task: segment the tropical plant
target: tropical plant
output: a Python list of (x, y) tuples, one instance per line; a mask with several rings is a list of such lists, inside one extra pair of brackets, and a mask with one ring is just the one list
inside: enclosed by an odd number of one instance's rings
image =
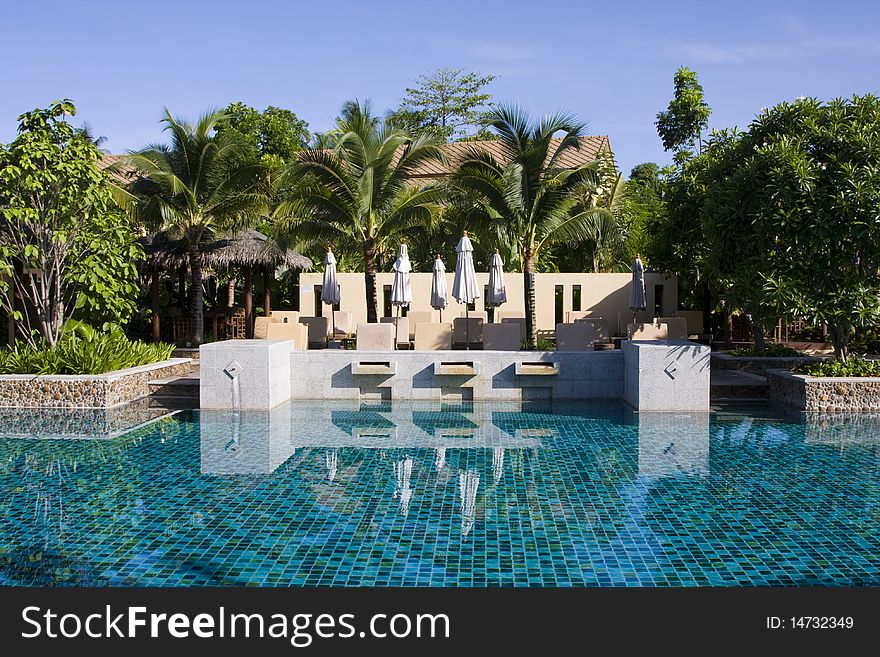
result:
[(310, 139), (307, 122), (301, 119), (291, 110), (270, 106), (262, 112), (241, 102), (235, 102), (227, 106), (224, 111), (224, 119), (216, 125), (217, 135), (232, 136), (252, 148), (263, 157), (273, 160), (275, 164), (280, 164), (294, 159), (297, 152), (306, 146)]
[(287, 173), (297, 182), (289, 186), (290, 194), (275, 210), (277, 234), (282, 241), (297, 242), (305, 246), (330, 244), (341, 252), (358, 250), (363, 256), (368, 323), (378, 321), (376, 279), (378, 255), (394, 248), (414, 231), (430, 227), (441, 214), (442, 191), (434, 186), (415, 186), (410, 177), (424, 162), (444, 160), (437, 136), (424, 134), (415, 136), (397, 127), (390, 119), (382, 120), (373, 114), (369, 105), (353, 101), (345, 104), (338, 120), (336, 145), (332, 150), (314, 149), (302, 151)]
[(535, 262), (543, 248), (557, 242), (585, 241), (594, 237), (597, 218), (607, 213), (608, 209), (579, 206), (579, 190), (586, 184), (598, 185), (597, 161), (571, 169), (562, 168), (560, 161), (565, 153), (580, 149), (580, 136), (585, 126), (567, 114), (554, 114), (534, 123), (520, 107), (500, 106), (486, 115), (487, 124), (496, 132), (506, 160), (500, 161), (477, 145), (471, 147), (449, 181), (453, 190), (463, 197), (457, 203), (483, 240), (508, 247), (521, 264), (524, 276), (524, 295), (528, 343), (532, 349), (537, 345), (535, 302)]
[(880, 361), (852, 357), (846, 361), (833, 360), (809, 361), (801, 364), (794, 368), (794, 372), (810, 376), (821, 377), (880, 377)]
[(252, 149), (234, 134), (215, 134), (215, 128), (225, 115), (220, 110), (203, 114), (195, 124), (175, 118), (166, 108), (163, 123), (171, 138), (171, 144), (152, 145), (125, 158), (125, 164), (135, 169), (140, 175), (130, 187), (129, 206), (139, 222), (153, 230), (163, 230), (185, 241), (192, 276), (194, 329), (194, 343), (202, 343), (204, 328), (203, 305), (203, 273), (200, 249), (204, 240), (215, 234), (233, 232), (254, 225), (267, 210), (268, 197), (271, 191), (271, 166), (256, 157)]
[[(406, 88), (404, 98), (399, 107), (392, 115), (393, 120), (412, 133), (432, 131), (444, 140), (467, 137), (469, 127), (480, 126), (482, 112), (492, 105), (492, 95), (483, 90), (496, 78), (491, 75), (483, 76), (478, 73), (466, 73), (463, 69), (441, 68), (431, 73), (419, 76), (414, 87)], [(491, 135), (481, 134), (479, 130), (476, 136), (491, 139)]]
[(20, 321), (19, 337), (34, 346), (41, 342), (53, 346), (59, 339), (65, 320), (78, 310), (97, 318), (124, 321), (136, 310), (137, 286), (136, 261), (143, 255), (130, 222), (115, 206), (112, 186), (108, 177), (97, 165), (102, 155), (94, 143), (67, 122), (66, 117), (77, 113), (72, 101), (62, 100), (45, 109), (37, 109), (19, 116), (19, 135), (10, 145), (0, 147), (0, 298), (5, 312)]
[(157, 362), (169, 359), (174, 346), (162, 343), (147, 343), (129, 340), (120, 326), (111, 324), (103, 331), (99, 331), (84, 323), (73, 321), (66, 323), (61, 339), (53, 346), (17, 343), (11, 348), (0, 351), (0, 374), (98, 374)]
[(698, 80), (696, 73), (686, 67), (679, 67), (674, 77), (674, 96), (666, 110), (658, 113), (656, 125), (665, 150), (677, 152), (678, 159), (686, 157), (687, 151), (696, 148), (699, 153), (702, 149), (702, 133), (708, 126), (708, 121), (711, 111), (704, 99), (703, 89)]

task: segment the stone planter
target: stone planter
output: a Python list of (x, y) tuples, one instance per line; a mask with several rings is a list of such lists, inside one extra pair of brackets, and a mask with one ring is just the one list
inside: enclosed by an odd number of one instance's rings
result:
[(816, 377), (803, 375), (777, 369), (768, 371), (769, 393), (770, 400), (799, 410), (811, 412), (866, 411), (880, 411), (880, 377)]
[(725, 353), (713, 353), (711, 357), (711, 367), (716, 370), (738, 370), (767, 377), (767, 370), (776, 369), (790, 371), (802, 363), (821, 359), (809, 356), (789, 357), (767, 357), (735, 356)]
[(191, 367), (191, 360), (179, 358), (98, 375), (0, 375), (0, 407), (39, 408), (109, 408), (147, 396), (150, 392), (148, 382), (155, 379), (187, 375)]

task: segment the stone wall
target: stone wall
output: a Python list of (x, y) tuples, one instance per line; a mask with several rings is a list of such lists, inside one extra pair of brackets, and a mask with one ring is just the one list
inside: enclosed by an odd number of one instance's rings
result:
[(148, 382), (155, 379), (187, 375), (191, 367), (191, 359), (172, 359), (161, 362), (98, 375), (0, 375), (0, 407), (37, 408), (109, 408), (150, 395)]
[(783, 370), (768, 370), (769, 396), (771, 401), (808, 412), (862, 411), (880, 411), (880, 378), (864, 377), (813, 377), (796, 374)]
[(410, 351), (376, 352), (336, 350), (296, 351), (291, 354), (291, 398), (296, 399), (370, 399), (457, 400), (513, 400), (619, 398), (623, 396), (623, 355), (621, 351), (559, 352), (439, 351)]

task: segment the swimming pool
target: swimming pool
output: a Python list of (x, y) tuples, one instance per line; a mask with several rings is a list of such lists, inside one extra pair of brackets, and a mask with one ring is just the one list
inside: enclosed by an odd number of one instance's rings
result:
[(0, 440), (0, 583), (12, 585), (225, 586), (573, 586), (880, 585), (880, 417), (867, 415), (786, 417), (737, 412), (706, 414), (635, 414), (619, 404), (365, 404), (296, 402), (268, 412), (181, 412), (115, 437), (43, 439), (20, 434)]

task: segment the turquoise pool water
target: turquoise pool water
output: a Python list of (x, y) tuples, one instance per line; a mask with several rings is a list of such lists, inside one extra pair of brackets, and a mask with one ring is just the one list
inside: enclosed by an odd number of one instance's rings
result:
[(0, 584), (15, 585), (222, 586), (549, 586), (880, 585), (880, 418), (870, 415), (781, 417), (734, 412), (705, 415), (634, 414), (618, 404), (531, 405), (479, 404), (446, 405), (297, 403), (266, 413), (182, 412), (117, 436), (84, 439), (80, 420), (74, 438), (37, 438), (0, 420), (0, 504)]

